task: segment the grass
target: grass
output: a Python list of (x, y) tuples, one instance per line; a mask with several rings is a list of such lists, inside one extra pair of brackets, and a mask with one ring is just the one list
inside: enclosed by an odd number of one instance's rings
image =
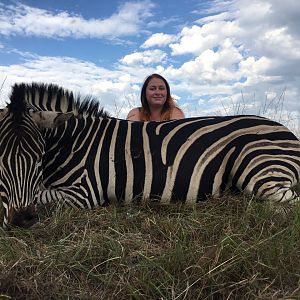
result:
[(10, 232), (0, 232), (0, 298), (7, 299), (300, 299), (300, 225), (299, 204), (286, 212), (277, 210), (265, 203), (259, 203), (243, 197), (233, 197), (228, 195), (221, 199), (212, 200), (194, 207), (179, 205), (162, 206), (158, 205), (101, 208), (91, 211), (66, 208), (42, 208), (42, 225), (31, 230), (17, 229)]

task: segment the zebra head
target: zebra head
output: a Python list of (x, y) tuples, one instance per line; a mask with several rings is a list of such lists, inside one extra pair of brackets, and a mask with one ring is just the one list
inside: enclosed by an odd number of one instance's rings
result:
[(32, 226), (38, 221), (38, 217), (35, 204), (35, 198), (42, 188), (42, 161), (45, 143), (43, 132), (44, 128), (56, 127), (69, 118), (71, 114), (56, 113), (56, 112), (29, 111), (26, 103), (22, 100), (16, 100), (13, 94), (10, 102), (5, 109), (0, 110), (0, 194), (4, 209), (3, 229), (8, 229), (15, 226), (27, 228)]

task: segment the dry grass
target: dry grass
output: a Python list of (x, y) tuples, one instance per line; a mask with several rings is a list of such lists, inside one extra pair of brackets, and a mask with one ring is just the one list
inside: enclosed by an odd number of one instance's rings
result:
[(0, 296), (6, 299), (246, 299), (300, 299), (300, 271), (300, 226), (299, 205), (287, 212), (280, 212), (269, 205), (252, 201), (246, 198), (226, 196), (220, 200), (212, 200), (194, 207), (175, 205), (168, 206), (154, 205), (145, 206), (100, 208), (92, 211), (76, 210), (61, 208), (43, 209), (41, 226), (30, 230), (17, 229), (8, 233), (0, 232)]

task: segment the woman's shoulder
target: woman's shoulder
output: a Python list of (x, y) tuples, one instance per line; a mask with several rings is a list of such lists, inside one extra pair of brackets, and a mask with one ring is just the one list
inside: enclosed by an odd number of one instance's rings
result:
[(126, 119), (128, 120), (135, 121), (140, 121), (140, 109), (141, 109), (140, 107), (136, 107), (136, 108), (131, 109), (128, 114)]
[(177, 106), (173, 107), (171, 114), (171, 119), (181, 119), (185, 118), (184, 112)]
[(140, 107), (134, 107), (136, 108), (132, 108), (129, 112), (128, 114), (133, 113), (139, 113), (141, 109)]

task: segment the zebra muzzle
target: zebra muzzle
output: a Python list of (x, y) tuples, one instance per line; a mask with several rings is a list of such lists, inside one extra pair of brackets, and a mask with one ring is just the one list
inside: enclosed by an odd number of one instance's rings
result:
[(39, 222), (39, 219), (38, 214), (36, 208), (34, 204), (30, 204), (29, 206), (25, 207), (21, 207), (17, 209), (13, 208), (11, 208), (8, 219), (9, 221), (9, 226), (12, 227), (30, 228), (34, 225)]

